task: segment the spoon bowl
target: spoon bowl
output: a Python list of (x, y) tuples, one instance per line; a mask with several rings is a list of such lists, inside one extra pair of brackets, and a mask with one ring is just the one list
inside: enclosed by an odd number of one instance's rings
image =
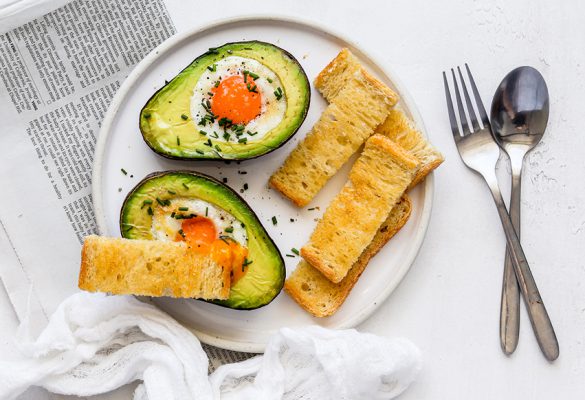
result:
[(529, 151), (540, 142), (545, 130), (548, 121), (549, 111), (549, 97), (547, 85), (539, 71), (529, 66), (524, 66), (515, 69), (506, 75), (494, 94), (491, 110), (491, 118), (492, 130), (496, 141), (506, 150), (506, 146), (527, 146)]

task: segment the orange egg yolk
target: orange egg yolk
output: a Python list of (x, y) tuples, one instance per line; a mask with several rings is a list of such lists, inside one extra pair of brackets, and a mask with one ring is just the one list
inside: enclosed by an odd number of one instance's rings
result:
[[(184, 239), (194, 250), (199, 250), (205, 253), (209, 252), (207, 249), (216, 239), (217, 234), (214, 222), (208, 218), (198, 216), (183, 221), (181, 227), (184, 235)], [(179, 233), (177, 234), (180, 241), (183, 237)]]
[(212, 90), (213, 96), (211, 100), (211, 111), (220, 118), (226, 118), (230, 120), (235, 124), (246, 124), (258, 116), (261, 111), (262, 102), (260, 90), (256, 85), (253, 78), (247, 75), (232, 75), (220, 81), (219, 85)]
[(232, 284), (236, 283), (245, 273), (247, 268), (243, 266), (248, 253), (248, 250), (235, 241), (218, 239), (215, 225), (211, 219), (199, 216), (182, 221), (182, 227), (183, 235), (177, 234), (175, 241), (186, 241), (193, 250), (201, 254), (210, 254), (213, 260), (224, 267), (232, 269)]

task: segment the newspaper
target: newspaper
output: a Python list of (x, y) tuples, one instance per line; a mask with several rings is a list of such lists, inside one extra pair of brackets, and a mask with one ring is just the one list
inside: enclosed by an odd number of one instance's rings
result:
[[(96, 232), (96, 224), (92, 208), (91, 177), (94, 148), (102, 119), (114, 94), (134, 66), (156, 46), (175, 33), (175, 27), (163, 0), (75, 0), (33, 20), (0, 34), (0, 185), (0, 277), (20, 319), (30, 311), (33, 322), (39, 330), (62, 300), (77, 291), (77, 281), (82, 237)], [(250, 355), (205, 346), (213, 369), (224, 363), (245, 359)]]

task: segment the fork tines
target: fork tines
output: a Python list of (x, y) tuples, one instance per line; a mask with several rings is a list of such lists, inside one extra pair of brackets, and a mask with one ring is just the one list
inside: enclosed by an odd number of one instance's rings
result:
[[(475, 106), (481, 118), (482, 126), (480, 127), (472, 101), (469, 95), (465, 81), (460, 68), (457, 67), (459, 78), (459, 83), (453, 68), (451, 69), (453, 84), (459, 117), (460, 127), (459, 127), (454, 108), (446, 74), (444, 71), (443, 76), (447, 103), (451, 128), (456, 141), (462, 137), (485, 128), (491, 128), (488, 117), (482, 102), (475, 82), (467, 64), (465, 64), (469, 81), (475, 100)], [(461, 86), (465, 98), (466, 108), (463, 105), (460, 93), (459, 86)]]

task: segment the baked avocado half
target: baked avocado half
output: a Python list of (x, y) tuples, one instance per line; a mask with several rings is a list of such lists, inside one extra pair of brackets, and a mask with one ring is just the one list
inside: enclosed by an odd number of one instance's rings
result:
[(305, 119), (310, 104), (310, 87), (306, 74), (297, 60), (288, 52), (274, 45), (258, 41), (230, 43), (211, 49), (197, 58), (149, 99), (140, 114), (139, 125), (143, 138), (150, 148), (162, 156), (175, 159), (240, 160), (254, 158), (270, 152), (281, 146), (294, 135)]
[(234, 277), (239, 279), (233, 279), (229, 299), (212, 303), (235, 309), (254, 309), (268, 304), (276, 297), (283, 287), (285, 276), (285, 265), (281, 254), (255, 214), (245, 201), (232, 189), (213, 178), (200, 173), (184, 171), (172, 171), (151, 174), (144, 179), (127, 195), (121, 210), (120, 225), (122, 236), (131, 239), (168, 240), (191, 240), (187, 235), (192, 231), (197, 236), (215, 241), (219, 240), (221, 245), (236, 252), (230, 260), (235, 260), (241, 255), (238, 265), (233, 268)]

